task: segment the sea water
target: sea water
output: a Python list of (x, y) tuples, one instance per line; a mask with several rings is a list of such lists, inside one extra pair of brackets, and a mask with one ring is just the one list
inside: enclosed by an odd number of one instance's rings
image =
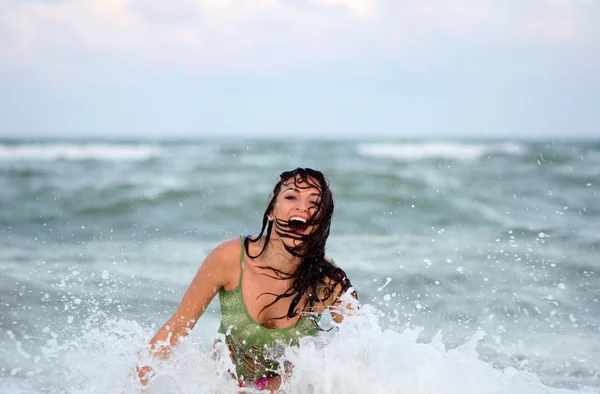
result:
[[(322, 325), (332, 329), (317, 338), (305, 338), (299, 348), (290, 348), (284, 357), (294, 365), (293, 374), (284, 380), (283, 387), (288, 393), (543, 393), (600, 392), (600, 175), (600, 143), (569, 141), (279, 141), (214, 140), (173, 142), (9, 141), (0, 144), (0, 393), (121, 393), (141, 390), (134, 374), (141, 350), (173, 311), (206, 254), (224, 239), (258, 232), (269, 195), (280, 172), (304, 165), (323, 171), (330, 181), (336, 206), (327, 253), (346, 271), (359, 296), (360, 310), (338, 326), (326, 318)], [(227, 371), (231, 365), (224, 349), (212, 349), (220, 317), (216, 298), (196, 327), (165, 364), (151, 359), (157, 374), (145, 393), (231, 393), (239, 390)]]

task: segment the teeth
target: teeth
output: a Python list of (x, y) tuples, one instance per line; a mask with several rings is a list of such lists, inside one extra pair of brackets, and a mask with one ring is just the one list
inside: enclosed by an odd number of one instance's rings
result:
[(306, 219), (305, 219), (302, 217), (297, 216), (293, 216), (289, 218), (289, 221), (295, 220), (300, 221), (303, 223), (306, 223)]

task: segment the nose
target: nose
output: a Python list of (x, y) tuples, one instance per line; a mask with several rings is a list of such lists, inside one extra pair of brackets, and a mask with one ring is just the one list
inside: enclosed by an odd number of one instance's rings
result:
[(302, 212), (306, 212), (308, 211), (307, 204), (306, 202), (299, 202), (297, 206), (296, 205), (296, 209)]

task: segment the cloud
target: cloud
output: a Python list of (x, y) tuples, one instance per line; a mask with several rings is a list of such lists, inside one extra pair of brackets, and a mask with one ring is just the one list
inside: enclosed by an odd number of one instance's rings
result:
[(422, 0), (415, 2), (388, 0), (183, 0), (176, 1), (158, 0), (0, 0), (0, 59), (5, 69), (64, 69), (64, 65), (74, 69), (92, 59), (107, 66), (168, 67), (193, 72), (224, 70), (244, 72), (264, 70), (375, 52), (396, 55), (418, 48), (434, 47), (450, 40), (483, 45), (517, 45), (542, 42), (551, 45), (597, 45), (599, 28), (596, 22), (599, 14), (597, 1), (591, 0)]
[(353, 11), (356, 15), (360, 17), (367, 18), (373, 16), (374, 10), (374, 6), (372, 1), (368, 0), (310, 0), (308, 1), (316, 4), (333, 5), (340, 5), (348, 8)]

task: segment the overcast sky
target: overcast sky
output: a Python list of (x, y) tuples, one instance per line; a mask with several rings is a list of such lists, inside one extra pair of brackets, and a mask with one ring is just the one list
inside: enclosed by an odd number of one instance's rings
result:
[(184, 137), (224, 136), (357, 137), (551, 137), (600, 137), (600, 0), (127, 0), (0, 0), (0, 137), (90, 137), (127, 138), (173, 136)]

